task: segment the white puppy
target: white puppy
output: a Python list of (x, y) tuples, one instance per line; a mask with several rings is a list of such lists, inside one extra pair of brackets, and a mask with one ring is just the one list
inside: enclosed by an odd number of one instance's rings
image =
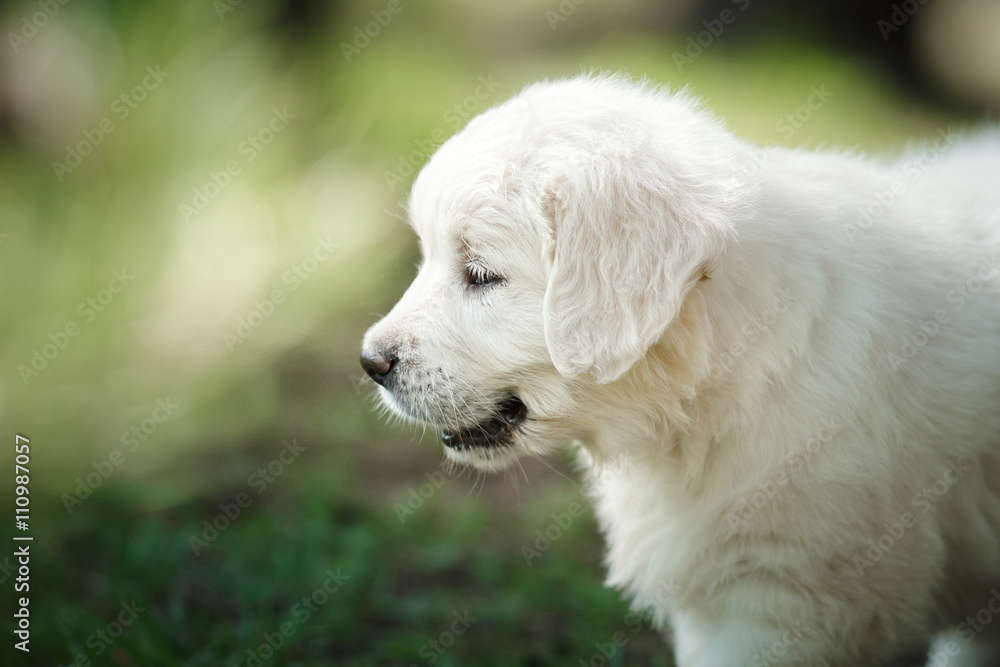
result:
[(450, 460), (494, 471), (525, 455), (543, 455), (576, 440), (608, 545), (609, 581), (674, 629), (680, 667), (779, 665), (855, 667), (886, 664), (902, 654), (922, 653), (935, 634), (929, 665), (1000, 665), (1000, 185), (1000, 138), (994, 133), (958, 141), (948, 130), (894, 165), (849, 155), (756, 149), (734, 138), (694, 100), (616, 78), (586, 77), (537, 84), (477, 118), (436, 152), (415, 181), (409, 208), (425, 261), (398, 305), (365, 336), (362, 362), (393, 412), (441, 428)]

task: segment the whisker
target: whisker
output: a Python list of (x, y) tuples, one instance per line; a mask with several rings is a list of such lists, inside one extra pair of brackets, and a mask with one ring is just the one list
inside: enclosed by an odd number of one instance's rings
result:
[(532, 457), (540, 462), (551, 471), (570, 482), (575, 486), (579, 488), (581, 487), (581, 482), (573, 479), (554, 467), (546, 458), (536, 454), (531, 454)]

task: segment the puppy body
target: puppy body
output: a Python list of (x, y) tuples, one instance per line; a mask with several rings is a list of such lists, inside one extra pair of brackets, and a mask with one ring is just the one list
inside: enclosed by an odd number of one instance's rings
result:
[[(698, 284), (662, 341), (623, 380), (634, 384), (608, 412), (630, 422), (648, 421), (652, 406), (635, 406), (630, 396), (684, 395), (692, 398), (659, 413), (660, 428), (642, 440), (607, 438), (606, 450), (638, 452), (606, 466), (591, 466), (594, 501), (609, 544), (609, 582), (630, 592), (638, 606), (652, 606), (674, 622), (679, 665), (878, 665), (907, 649), (918, 648), (937, 630), (956, 629), (957, 654), (949, 664), (999, 664), (1000, 657), (967, 648), (970, 639), (989, 644), (991, 627), (977, 632), (964, 620), (986, 606), (1000, 577), (1000, 380), (1000, 311), (994, 274), (1000, 259), (996, 215), (956, 215), (954, 207), (983, 197), (981, 172), (957, 159), (923, 174), (921, 188), (902, 196), (879, 228), (858, 229), (858, 213), (905, 175), (900, 169), (873, 166), (857, 159), (779, 152), (761, 172), (757, 214), (742, 226), (708, 280)], [(676, 366), (691, 360), (699, 341), (710, 341), (705, 372), (680, 389)]]
[[(399, 414), (452, 429), (482, 424), (506, 395), (519, 396), (529, 415), (503, 447), (448, 449), (449, 458), (485, 469), (499, 469), (522, 455), (543, 455), (570, 439), (577, 441), (607, 543), (609, 581), (674, 628), (680, 667), (764, 665), (875, 665), (924, 645), (934, 633), (952, 631), (952, 643), (938, 645), (953, 665), (1000, 665), (1000, 626), (965, 620), (987, 606), (1000, 582), (1000, 285), (1000, 140), (989, 134), (955, 144), (948, 133), (895, 164), (879, 164), (859, 157), (776, 150), (764, 157), (730, 135), (686, 96), (669, 95), (616, 79), (584, 78), (537, 85), (478, 118), (437, 152), (415, 182), (410, 213), (426, 259), (414, 283), (390, 314), (366, 335), (365, 349), (391, 349), (397, 376), (381, 392)], [(467, 282), (470, 262), (503, 278), (486, 288)]]

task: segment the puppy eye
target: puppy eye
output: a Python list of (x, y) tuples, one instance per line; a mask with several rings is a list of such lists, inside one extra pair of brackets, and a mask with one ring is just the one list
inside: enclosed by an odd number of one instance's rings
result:
[(490, 271), (477, 262), (471, 262), (465, 266), (465, 279), (468, 286), (478, 288), (488, 287), (503, 282), (503, 277)]

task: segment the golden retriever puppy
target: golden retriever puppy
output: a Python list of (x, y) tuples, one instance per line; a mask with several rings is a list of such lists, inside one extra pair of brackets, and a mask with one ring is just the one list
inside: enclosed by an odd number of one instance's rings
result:
[(735, 138), (692, 98), (614, 77), (592, 76), (537, 84), (476, 118), (435, 153), (414, 182), (408, 210), (424, 256), (417, 277), (395, 307), (365, 335), (361, 362), (392, 412), (440, 429), (448, 458), (487, 471), (576, 442), (608, 547), (608, 581), (674, 631), (677, 662), (683, 667), (780, 665), (850, 667), (884, 665), (904, 654), (927, 655), (929, 665), (1000, 665), (1000, 175), (1000, 138), (994, 131), (959, 140), (949, 129), (895, 163), (852, 155), (756, 148)]

